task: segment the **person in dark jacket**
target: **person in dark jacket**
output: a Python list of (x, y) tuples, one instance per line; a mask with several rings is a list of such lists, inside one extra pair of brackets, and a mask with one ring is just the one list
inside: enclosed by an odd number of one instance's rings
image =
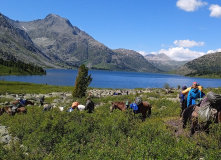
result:
[(44, 103), (44, 97), (46, 96), (42, 96), (40, 99), (40, 103), (42, 107)]
[(183, 93), (182, 95), (182, 90), (183, 91), (188, 88), (186, 87), (188, 86), (183, 86), (182, 89), (181, 93), (180, 91), (179, 97), (180, 101), (180, 106), (181, 110), (180, 115), (181, 118), (184, 109), (187, 108), (187, 98)]
[(195, 100), (198, 98), (203, 98), (203, 97), (205, 94), (198, 89), (197, 82), (193, 82), (193, 84), (192, 88), (189, 92), (187, 98), (187, 106), (188, 108), (191, 104), (192, 105), (196, 104)]
[(88, 110), (88, 113), (92, 113), (94, 110), (94, 106), (95, 106), (93, 101), (92, 101), (90, 97), (88, 97), (86, 102), (85, 109)]

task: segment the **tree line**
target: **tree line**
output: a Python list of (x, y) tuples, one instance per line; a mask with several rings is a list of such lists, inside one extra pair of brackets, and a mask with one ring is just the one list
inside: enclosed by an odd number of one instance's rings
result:
[(19, 71), (21, 70), (27, 72), (29, 72), (31, 74), (39, 73), (40, 74), (46, 74), (46, 72), (43, 68), (29, 63), (25, 63), (19, 60), (12, 59), (8, 60), (4, 60), (3, 58), (0, 58), (0, 65), (1, 65), (9, 67), (14, 67), (18, 69)]

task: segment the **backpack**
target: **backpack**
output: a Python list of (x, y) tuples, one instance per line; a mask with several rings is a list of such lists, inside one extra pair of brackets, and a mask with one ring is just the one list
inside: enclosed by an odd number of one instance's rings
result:
[(136, 97), (135, 103), (138, 105), (140, 105), (142, 102), (142, 98), (140, 97)]
[(221, 104), (221, 94), (217, 94), (211, 91), (207, 94), (207, 97), (208, 101), (212, 104)]
[(133, 111), (137, 111), (138, 109), (138, 107), (136, 103), (132, 103), (130, 106), (131, 109), (133, 109)]

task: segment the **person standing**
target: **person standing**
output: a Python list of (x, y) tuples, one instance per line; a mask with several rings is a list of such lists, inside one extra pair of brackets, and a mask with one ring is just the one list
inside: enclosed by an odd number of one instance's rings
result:
[(186, 87), (188, 86), (184, 86), (183, 85), (182, 90), (179, 95), (180, 103), (181, 113), (180, 111), (180, 116), (181, 118), (184, 109), (187, 108), (187, 101), (186, 96), (181, 92), (183, 91), (188, 88)]
[(42, 107), (44, 103), (44, 97), (46, 96), (42, 96), (40, 99), (40, 103)]
[(202, 98), (205, 94), (198, 89), (197, 82), (193, 82), (192, 88), (189, 92), (187, 98), (187, 106), (188, 108), (191, 104), (192, 105), (196, 104), (195, 100), (198, 98)]

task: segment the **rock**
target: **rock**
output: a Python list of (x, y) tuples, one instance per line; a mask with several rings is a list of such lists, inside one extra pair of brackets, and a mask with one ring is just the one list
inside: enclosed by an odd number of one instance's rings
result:
[(8, 130), (6, 126), (0, 126), (0, 143), (7, 144), (11, 141), (11, 137), (8, 132)]

